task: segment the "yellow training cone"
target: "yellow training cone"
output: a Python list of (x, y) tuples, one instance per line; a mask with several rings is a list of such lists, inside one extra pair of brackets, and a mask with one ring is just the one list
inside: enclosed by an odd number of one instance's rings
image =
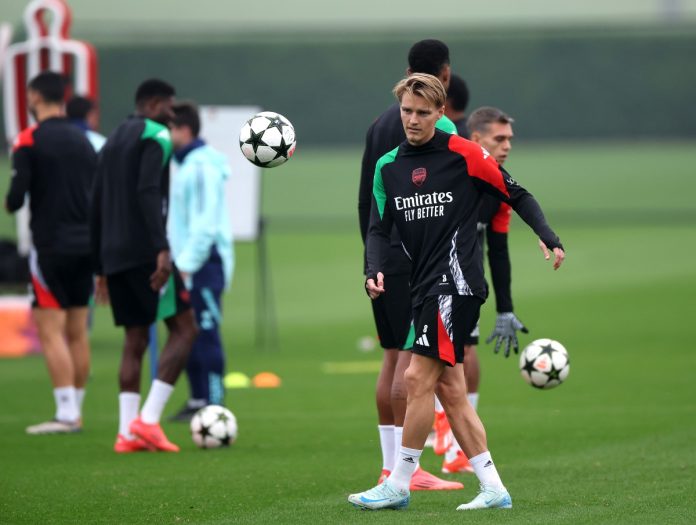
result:
[(249, 377), (243, 373), (239, 372), (231, 372), (226, 374), (223, 381), (225, 388), (231, 389), (238, 388), (249, 388), (251, 385), (251, 381)]

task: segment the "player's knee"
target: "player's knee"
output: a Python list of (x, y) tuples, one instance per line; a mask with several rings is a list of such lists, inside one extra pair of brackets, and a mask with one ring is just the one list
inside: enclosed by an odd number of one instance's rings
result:
[(423, 395), (432, 394), (432, 385), (429, 385), (413, 366), (409, 366), (404, 373), (404, 383), (409, 396), (419, 397)]
[(437, 395), (444, 407), (450, 406), (452, 404), (463, 399), (466, 399), (466, 387), (464, 383), (456, 383), (447, 381), (449, 382), (442, 382), (438, 383), (436, 390)]

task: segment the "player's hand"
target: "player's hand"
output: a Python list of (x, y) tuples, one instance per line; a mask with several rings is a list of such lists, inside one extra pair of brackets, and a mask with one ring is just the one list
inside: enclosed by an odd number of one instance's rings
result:
[(377, 272), (376, 280), (371, 278), (367, 279), (365, 285), (366, 290), (370, 298), (374, 300), (380, 296), (385, 291), (384, 286), (384, 276), (381, 272)]
[(157, 266), (155, 272), (150, 277), (150, 286), (155, 291), (159, 291), (165, 284), (169, 278), (172, 270), (172, 264), (169, 251), (167, 250), (163, 250), (158, 253), (157, 260)]
[(109, 304), (109, 296), (106, 278), (105, 276), (98, 275), (95, 279), (95, 293), (94, 295), (96, 304), (105, 305)]
[(505, 346), (504, 355), (509, 358), (511, 346), (516, 354), (520, 350), (516, 332), (520, 331), (528, 334), (528, 330), (516, 316), (511, 312), (498, 313), (495, 327), (491, 334), (486, 340), (487, 345), (496, 339), (494, 350), (495, 354), (499, 352), (504, 342)]
[[(565, 258), (565, 251), (561, 248), (553, 248), (554, 262), (553, 266), (554, 270), (559, 269), (563, 262)], [(541, 250), (543, 254), (545, 260), (550, 260), (550, 253), (547, 246), (545, 244), (540, 238), (538, 243)]]

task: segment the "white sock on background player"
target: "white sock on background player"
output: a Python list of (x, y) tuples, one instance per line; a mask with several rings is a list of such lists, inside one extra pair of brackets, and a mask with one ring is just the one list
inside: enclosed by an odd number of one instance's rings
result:
[(155, 379), (152, 384), (146, 400), (141, 411), (141, 418), (144, 423), (149, 424), (155, 424), (159, 422), (165, 406), (170, 396), (174, 389), (174, 386), (159, 380)]
[(75, 422), (80, 418), (76, 397), (75, 387), (71, 386), (66, 387), (61, 387), (53, 389), (56, 407), (55, 419), (65, 422)]
[(134, 438), (129, 429), (130, 423), (137, 417), (140, 403), (140, 394), (131, 392), (121, 392), (119, 395), (119, 434), (130, 440)]
[(85, 388), (76, 388), (75, 390), (76, 396), (76, 400), (78, 412), (78, 417), (81, 418), (82, 416), (82, 411), (85, 394)]
[(395, 452), (394, 425), (378, 425), (380, 439), (380, 443), (383, 460), (383, 470), (393, 471), (394, 466)]
[(388, 479), (393, 486), (398, 490), (405, 490), (409, 489), (412, 476), (417, 468), (422, 451), (405, 447), (400, 447), (394, 469)]
[(469, 402), (476, 411), (477, 411), (478, 404), (479, 398), (479, 393), (477, 392), (471, 392), (473, 393), (468, 393), (467, 396)]
[(479, 480), (482, 485), (499, 489), (503, 489), (504, 486), (495, 466), (492, 460), (491, 453), (487, 451), (469, 459), (470, 463), (474, 469), (474, 471)]

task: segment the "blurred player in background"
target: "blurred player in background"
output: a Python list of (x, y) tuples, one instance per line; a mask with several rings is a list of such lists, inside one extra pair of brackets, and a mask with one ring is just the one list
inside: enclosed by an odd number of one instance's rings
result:
[[(125, 328), (125, 337), (119, 377), (119, 430), (114, 450), (119, 453), (153, 450), (177, 452), (179, 448), (168, 440), (159, 423), (163, 411), (181, 371), (184, 367), (197, 332), (196, 324), (188, 293), (176, 267), (172, 262), (165, 230), (169, 190), (169, 164), (172, 146), (168, 124), (173, 117), (172, 107), (175, 90), (170, 84), (157, 79), (150, 79), (140, 85), (135, 94), (136, 111), (112, 132), (101, 152), (92, 200), (91, 223), (93, 250), (97, 267), (97, 299), (110, 299), (115, 324)], [(164, 319), (169, 335), (160, 356), (157, 377), (152, 383), (148, 396), (138, 416), (142, 359), (148, 345), (150, 325), (157, 319)]]
[[(496, 301), (497, 316), (495, 328), (486, 342), (496, 341), (495, 346), (496, 354), (504, 346), (504, 353), (507, 358), (512, 347), (516, 353), (518, 349), (517, 331), (529, 332), (514, 314), (511, 293), (511, 265), (508, 247), (508, 235), (512, 210), (508, 204), (489, 194), (484, 194), (481, 199), (478, 220), (479, 244), (483, 258), (484, 236), (488, 246), (488, 259)], [(468, 119), (467, 124), (472, 141), (483, 146), (499, 164), (503, 166), (512, 147), (513, 132), (512, 125), (514, 120), (498, 108), (483, 107), (472, 112)], [(479, 398), (480, 365), (476, 350), (478, 343), (479, 328), (477, 323), (476, 329), (465, 339), (464, 360), (463, 366), (468, 390), (467, 396), (472, 407), (477, 410)], [(450, 437), (447, 441), (451, 444), (445, 454), (442, 470), (447, 473), (474, 471), (465, 455), (455, 440)], [(436, 421), (445, 418), (444, 414), (436, 414)]]
[(449, 85), (447, 89), (447, 98), (445, 108), (445, 115), (453, 122), (456, 127), (458, 135), (469, 139), (469, 132), (466, 124), (467, 122), (466, 109), (468, 105), (470, 96), (468, 87), (463, 78), (456, 74), (452, 74)]
[(221, 295), (232, 279), (234, 259), (232, 232), (225, 197), (225, 182), (231, 176), (228, 160), (224, 155), (205, 143), (199, 136), (201, 124), (197, 107), (190, 103), (178, 103), (173, 107), (174, 113), (171, 128), (174, 158), (179, 168), (173, 176), (169, 220), (169, 235), (174, 261), (191, 294), (191, 300), (199, 327), (199, 333), (194, 343), (186, 368), (190, 389), (190, 397), (185, 406), (171, 419), (188, 422), (198, 409), (210, 404), (224, 405), (224, 388), (223, 384), (224, 358), (220, 329), (222, 310)]
[(33, 300), (33, 315), (37, 325), (40, 341), (54, 388), (54, 395), (57, 409), (53, 420), (26, 428), (29, 434), (66, 433), (79, 431), (82, 427), (81, 414), (90, 362), (90, 351), (87, 330), (88, 305), (93, 289), (92, 264), (89, 245), (89, 194), (96, 168), (96, 155), (85, 135), (65, 119), (63, 113), (65, 82), (62, 76), (53, 72), (43, 72), (30, 81), (27, 94), (28, 105), (37, 123), (19, 134), (13, 146), (12, 161), (13, 174), (5, 206), (10, 213), (23, 207), (28, 194), (31, 214), (30, 225), (33, 243), (30, 259)]
[[(372, 302), (373, 314), (381, 346), (384, 350), (382, 367), (377, 381), (376, 398), (383, 464), (380, 480), (385, 479), (393, 468), (396, 453), (401, 445), (403, 425), (406, 409), (406, 390), (404, 382), (404, 373), (411, 359), (410, 349), (413, 343), (412, 312), (410, 284), (411, 262), (405, 252), (398, 234), (394, 228), (391, 233), (391, 247), (384, 271), (386, 280), (389, 284), (389, 292)], [(376, 119), (367, 132), (365, 148), (362, 161), (358, 206), (361, 236), (366, 241), (369, 222), (373, 180), (377, 161), (380, 157), (400, 144), (406, 137), (401, 119), (399, 104), (395, 103)], [(430, 39), (417, 42), (409, 49), (407, 74), (426, 73), (437, 76), (445, 87), (450, 83), (450, 66), (449, 49), (442, 41)], [(446, 490), (463, 488), (463, 484), (442, 480), (420, 468), (414, 474), (411, 485), (411, 490)], [(438, 128), (449, 133), (456, 133), (456, 127), (445, 115), (435, 123)]]
[(433, 399), (436, 389), (449, 418), (456, 438), (470, 459), (481, 486), (480, 492), (470, 503), (459, 505), (458, 510), (513, 507), (511, 498), (501, 480), (488, 449), (485, 430), (476, 412), (468, 402), (466, 382), (462, 368), (465, 338), (474, 328), (487, 293), (479, 252), (477, 224), (480, 195), (485, 192), (509, 203), (555, 253), (554, 270), (560, 267), (565, 254), (558, 238), (548, 225), (536, 200), (507, 174), (484, 148), (463, 138), (437, 130), (435, 124), (444, 112), (446, 92), (441, 82), (432, 75), (417, 74), (404, 79), (395, 86), (394, 93), (400, 103), (402, 120), (408, 140), (380, 158), (375, 169), (372, 206), (367, 244), (366, 290), (372, 299), (389, 292), (389, 284), (381, 268), (387, 266), (392, 229), (395, 225), (412, 260), (411, 286), (417, 338), (413, 346), (413, 355), (404, 378), (409, 392), (402, 444), (394, 470), (387, 479), (370, 490), (349, 496), (349, 501), (357, 506), (370, 509), (402, 508), (410, 504), (409, 486), (433, 420)]
[(69, 120), (75, 125), (82, 129), (93, 146), (95, 151), (99, 152), (106, 141), (105, 137), (96, 131), (98, 124), (98, 108), (92, 100), (81, 96), (75, 96), (68, 101), (66, 105), (66, 113)]

